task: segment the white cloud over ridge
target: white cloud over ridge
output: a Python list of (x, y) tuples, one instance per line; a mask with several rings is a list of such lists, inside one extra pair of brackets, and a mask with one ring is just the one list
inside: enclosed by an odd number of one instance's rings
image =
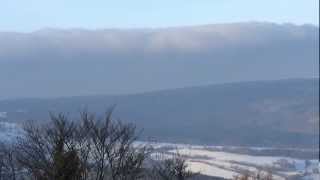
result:
[(143, 55), (147, 54), (160, 53), (164, 55), (167, 53), (181, 54), (200, 53), (229, 53), (224, 51), (232, 51), (236, 49), (245, 49), (262, 46), (273, 47), (281, 44), (289, 47), (291, 42), (302, 42), (311, 44), (316, 42), (319, 36), (318, 28), (313, 26), (297, 26), (290, 24), (283, 24), (283, 25), (268, 23), (236, 23), (234, 24), (224, 24), (170, 28), (156, 29), (134, 29), (124, 30), (118, 29), (96, 30), (72, 29), (61, 30), (57, 29), (46, 29), (25, 34), (15, 33), (0, 33), (0, 60), (7, 59), (18, 56), (37, 58), (46, 52), (49, 54), (57, 55), (68, 58), (78, 54), (84, 54), (96, 56), (112, 56), (120, 54), (134, 54)]
[(74, 29), (46, 29), (30, 33), (0, 32), (0, 77), (1, 91), (0, 98), (19, 97), (37, 97), (102, 94), (123, 94), (136, 93), (163, 89), (231, 82), (296, 78), (313, 78), (319, 76), (319, 28), (311, 25), (298, 26), (290, 24), (256, 23), (235, 23), (233, 24), (223, 24), (153, 29), (108, 29), (96, 30)]

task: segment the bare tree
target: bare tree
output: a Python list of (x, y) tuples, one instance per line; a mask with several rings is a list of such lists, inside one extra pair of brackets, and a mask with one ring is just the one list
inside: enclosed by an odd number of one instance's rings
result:
[(0, 180), (16, 180), (17, 178), (18, 166), (16, 161), (14, 148), (13, 148), (11, 144), (5, 143), (7, 144), (1, 143), (0, 144)]
[(258, 170), (254, 172), (246, 171), (241, 174), (234, 177), (234, 180), (272, 180), (274, 179), (272, 171), (269, 169), (267, 168), (263, 170), (262, 169), (258, 169)]
[(153, 162), (152, 173), (151, 175), (153, 179), (162, 180), (184, 180), (191, 179), (198, 175), (200, 173), (195, 173), (189, 170), (188, 171), (188, 166), (185, 159), (177, 152), (177, 153), (173, 154), (173, 157), (169, 157), (171, 158), (166, 157), (162, 154), (160, 152), (155, 159), (157, 160)]
[(67, 120), (67, 119), (62, 113), (57, 116), (51, 115), (51, 124), (42, 126), (31, 123), (24, 126), (24, 136), (18, 140), (17, 147), (18, 152), (17, 157), (18, 162), (27, 170), (29, 171), (33, 178), (41, 180), (78, 180), (83, 179), (83, 170), (80, 154), (79, 155), (78, 143), (76, 138), (77, 126), (73, 123)]
[(104, 116), (103, 120), (97, 120), (94, 115), (91, 115), (87, 113), (82, 113), (82, 121), (86, 126), (89, 133), (90, 131), (89, 139), (92, 144), (92, 159), (94, 160), (95, 174), (95, 180), (103, 180), (107, 178), (114, 180), (132, 180), (139, 179), (143, 177), (143, 163), (146, 158), (148, 154), (148, 148), (145, 146), (138, 147), (134, 147), (134, 143), (137, 139), (136, 127), (132, 124), (124, 124), (119, 121), (115, 121), (111, 119), (112, 110), (110, 110)]
[[(111, 118), (112, 109), (104, 115), (102, 119), (98, 119), (95, 115), (83, 110), (80, 115), (80, 121), (69, 121), (66, 116), (62, 114), (55, 115), (51, 114), (51, 122), (48, 124), (38, 124), (30, 122), (25, 124), (23, 136), (19, 137), (14, 147), (16, 152), (11, 149), (2, 148), (0, 152), (0, 180), (17, 180), (17, 167), (21, 167), (21, 171), (25, 174), (29, 175), (28, 180), (128, 180), (149, 179), (147, 178), (162, 180), (186, 180), (191, 178), (196, 175), (187, 169), (187, 162), (178, 154), (172, 158), (158, 161), (152, 166), (146, 163), (146, 159), (150, 159), (151, 148), (147, 145), (143, 143), (136, 143), (139, 134), (133, 124), (116, 121)], [(154, 176), (149, 176), (150, 170)]]

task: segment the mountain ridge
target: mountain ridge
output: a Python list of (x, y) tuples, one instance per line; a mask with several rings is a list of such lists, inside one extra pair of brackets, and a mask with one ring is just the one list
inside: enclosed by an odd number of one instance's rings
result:
[(258, 146), (310, 147), (316, 146), (319, 130), (314, 128), (319, 125), (319, 114), (318, 110), (319, 104), (319, 78), (315, 79), (285, 80), (239, 83), (230, 83), (222, 85), (216, 85), (201, 87), (186, 88), (164, 91), (152, 92), (134, 95), (120, 96), (94, 96), (48, 99), (23, 99), (0, 101), (0, 111), (6, 112), (9, 121), (22, 121), (30, 119), (44, 121), (48, 119), (48, 112), (64, 112), (73, 118), (77, 118), (79, 111), (87, 108), (91, 111), (99, 113), (104, 112), (111, 106), (116, 104), (113, 117), (136, 124), (138, 128), (144, 130), (143, 138), (155, 138), (160, 141), (211, 144)]

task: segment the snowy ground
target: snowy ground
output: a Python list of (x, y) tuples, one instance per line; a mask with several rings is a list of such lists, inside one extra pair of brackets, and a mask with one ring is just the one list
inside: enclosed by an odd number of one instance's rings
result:
[[(319, 179), (319, 164), (318, 160), (309, 160), (310, 164), (306, 169), (305, 164), (305, 160), (285, 157), (271, 156), (256, 156), (233, 153), (226, 152), (216, 151), (204, 146), (197, 146), (177, 144), (159, 143), (152, 146), (158, 149), (165, 149), (164, 154), (169, 155), (173, 153), (178, 153), (187, 160), (190, 170), (211, 176), (216, 176), (225, 178), (230, 179), (242, 172), (249, 171), (254, 172), (258, 170), (272, 170), (275, 179), (286, 179), (291, 176), (299, 176), (305, 179)], [(278, 162), (285, 162), (291, 166), (285, 166)]]
[(0, 121), (0, 141), (5, 142), (10, 142), (14, 140), (20, 135), (22, 134), (22, 130), (20, 126), (16, 124), (2, 121)]

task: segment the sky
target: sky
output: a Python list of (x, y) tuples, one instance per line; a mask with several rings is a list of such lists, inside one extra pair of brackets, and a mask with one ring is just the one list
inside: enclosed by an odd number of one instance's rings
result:
[(319, 0), (112, 0), (15, 0), (0, 0), (0, 31), (10, 31), (27, 32), (34, 31), (45, 28), (85, 28), (90, 29), (113, 28), (152, 28), (176, 26), (224, 23), (257, 21), (281, 23), (306, 24), (313, 24), (318, 26), (319, 22)]

